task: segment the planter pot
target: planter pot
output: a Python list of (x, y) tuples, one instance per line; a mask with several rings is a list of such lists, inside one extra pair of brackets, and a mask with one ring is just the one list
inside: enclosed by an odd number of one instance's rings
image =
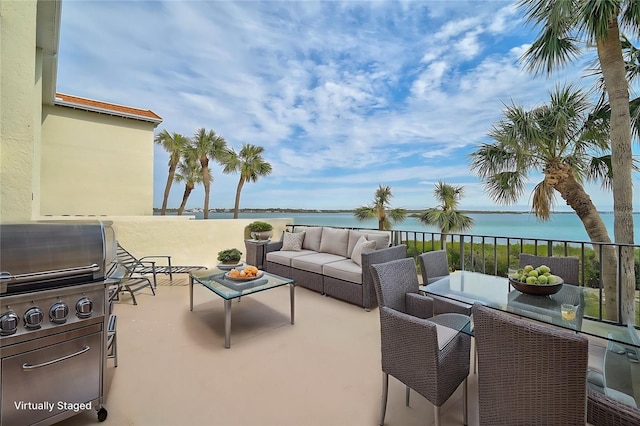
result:
[(251, 232), (251, 237), (256, 240), (267, 240), (271, 238), (273, 234), (273, 233), (272, 229), (271, 231)]

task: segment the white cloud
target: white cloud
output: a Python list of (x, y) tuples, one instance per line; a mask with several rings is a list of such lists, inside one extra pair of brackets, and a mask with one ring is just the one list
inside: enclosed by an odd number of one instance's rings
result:
[[(264, 146), (267, 159), (273, 164), (273, 175), (245, 187), (242, 196), (256, 207), (280, 206), (314, 208), (349, 208), (368, 202), (379, 183), (391, 184), (399, 204), (417, 208), (424, 205), (425, 185), (436, 177), (470, 185), (467, 203), (489, 204), (468, 168), (467, 153), (484, 140), (492, 123), (500, 118), (503, 101), (531, 105), (545, 100), (547, 90), (558, 80), (576, 80), (584, 64), (574, 65), (551, 79), (535, 78), (523, 71), (518, 59), (535, 36), (523, 26), (513, 5), (502, 2), (350, 2), (229, 2), (207, 1), (183, 2), (64, 2), (58, 76), (58, 91), (153, 110), (165, 119), (161, 127), (191, 136), (198, 127), (212, 128), (236, 148), (245, 142)], [(237, 176), (226, 176), (214, 168), (214, 207), (232, 207)], [(159, 206), (166, 175), (167, 154), (155, 148), (155, 204)], [(201, 205), (202, 188), (196, 188), (189, 204)], [(179, 204), (182, 188), (175, 186), (170, 204)]]

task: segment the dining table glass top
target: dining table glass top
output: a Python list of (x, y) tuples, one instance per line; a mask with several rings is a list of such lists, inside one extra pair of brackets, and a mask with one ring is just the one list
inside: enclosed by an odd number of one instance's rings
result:
[[(420, 288), (424, 293), (435, 295), (471, 305), (477, 302), (492, 308), (541, 322), (634, 347), (640, 348), (640, 336), (637, 331), (632, 325), (626, 326), (604, 322), (585, 316), (585, 300), (589, 300), (587, 295), (592, 289), (572, 285), (564, 284), (558, 293), (547, 296), (542, 296), (525, 294), (511, 287), (507, 278), (470, 271), (456, 271), (450, 275)], [(568, 311), (567, 307), (575, 308)]]

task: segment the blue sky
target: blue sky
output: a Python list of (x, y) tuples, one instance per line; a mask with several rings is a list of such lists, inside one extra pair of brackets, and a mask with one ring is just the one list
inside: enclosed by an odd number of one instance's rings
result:
[[(238, 150), (244, 142), (265, 147), (265, 159), (273, 165), (273, 173), (243, 187), (241, 203), (242, 208), (268, 208), (349, 209), (370, 203), (379, 184), (391, 186), (393, 193), (392, 206), (418, 210), (434, 206), (433, 186), (439, 180), (465, 187), (461, 209), (528, 210), (529, 192), (514, 206), (495, 205), (486, 195), (480, 182), (470, 171), (468, 155), (482, 142), (492, 142), (485, 134), (501, 118), (503, 106), (512, 102), (530, 108), (547, 101), (548, 91), (557, 84), (577, 83), (591, 88), (592, 81), (582, 76), (593, 58), (593, 52), (549, 78), (528, 73), (518, 58), (535, 38), (538, 31), (525, 24), (514, 2), (504, 1), (163, 1), (91, 1), (63, 0), (57, 90), (63, 93), (152, 110), (165, 120), (158, 128), (190, 136), (200, 127), (214, 130)], [(238, 175), (224, 175), (218, 165), (213, 165), (214, 181), (212, 185), (210, 208), (233, 208)], [(168, 155), (159, 147), (154, 148), (154, 206), (160, 207), (167, 174)], [(598, 210), (612, 210), (612, 195), (595, 185), (586, 186)], [(175, 183), (172, 189), (168, 206), (178, 208), (184, 187)], [(187, 207), (202, 207), (204, 192), (200, 186), (192, 193)], [(530, 189), (542, 179), (540, 175), (531, 176)], [(640, 211), (640, 197), (634, 197), (634, 211)], [(557, 210), (569, 210), (558, 196)], [(640, 176), (634, 175), (634, 187), (640, 187)], [(640, 152), (637, 142), (633, 153)]]

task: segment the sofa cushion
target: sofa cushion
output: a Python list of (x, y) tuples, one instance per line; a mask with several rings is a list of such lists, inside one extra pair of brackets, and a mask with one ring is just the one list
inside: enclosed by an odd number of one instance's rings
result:
[(333, 262), (323, 265), (323, 275), (345, 281), (352, 282), (358, 284), (362, 284), (362, 268), (349, 259)]
[(291, 259), (301, 256), (311, 255), (316, 253), (315, 251), (302, 249), (301, 251), (284, 251), (280, 250), (269, 252), (267, 253), (266, 258), (267, 261), (287, 266), (291, 266)]
[(322, 274), (323, 265), (336, 261), (345, 260), (345, 257), (327, 253), (316, 253), (295, 257), (291, 259), (291, 267), (302, 270), (319, 274)]
[(368, 241), (364, 235), (360, 237), (360, 238), (354, 248), (351, 256), (351, 260), (361, 267), (362, 263), (361, 257), (362, 253), (366, 251), (375, 250), (376, 245), (376, 241)]
[(320, 251), (320, 246), (323, 227), (296, 227), (296, 230), (301, 230), (305, 232), (305, 237), (302, 245), (302, 249), (306, 249), (316, 251), (316, 252)]
[(333, 254), (344, 257), (347, 257), (349, 230), (347, 229), (324, 227), (322, 231), (322, 238), (320, 244), (320, 252)]
[(305, 237), (305, 231), (301, 232), (297, 232), (293, 233), (289, 232), (285, 232), (283, 235), (283, 244), (281, 250), (288, 251), (301, 251), (303, 241)]
[(351, 257), (354, 248), (356, 244), (361, 236), (365, 235), (366, 234), (362, 231), (356, 230), (349, 230), (348, 249), (347, 253), (347, 257)]
[(386, 231), (365, 231), (366, 236), (369, 241), (376, 241), (376, 250), (389, 247), (391, 239), (390, 232)]

